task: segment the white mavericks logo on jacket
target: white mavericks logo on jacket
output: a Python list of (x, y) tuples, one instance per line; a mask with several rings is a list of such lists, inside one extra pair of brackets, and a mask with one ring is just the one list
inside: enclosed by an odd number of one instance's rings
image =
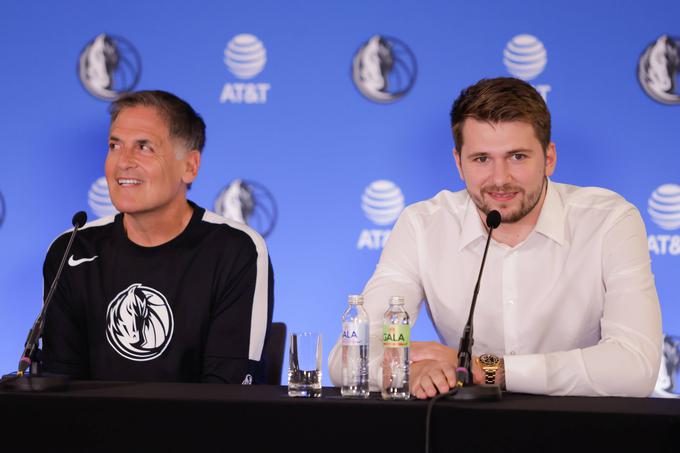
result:
[(118, 294), (111, 302), (108, 307), (106, 316), (107, 326), (106, 335), (109, 343), (117, 353), (128, 359), (136, 361), (146, 361), (154, 359), (161, 355), (169, 344), (172, 338), (174, 323), (171, 309), (164, 295), (155, 289), (135, 283)]

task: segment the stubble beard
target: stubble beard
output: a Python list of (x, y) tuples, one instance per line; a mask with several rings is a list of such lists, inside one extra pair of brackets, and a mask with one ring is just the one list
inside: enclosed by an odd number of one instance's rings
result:
[[(479, 195), (468, 192), (473, 201), (479, 210), (488, 215), (491, 211), (496, 209), (484, 202), (484, 194), (491, 192), (516, 192), (521, 196), (522, 201), (518, 209), (514, 211), (506, 212), (502, 217), (502, 223), (515, 223), (527, 216), (536, 206), (540, 200), (541, 196), (546, 185), (547, 179), (544, 174), (542, 179), (542, 183), (538, 189), (526, 195), (526, 191), (521, 187), (508, 184), (501, 187), (493, 186), (482, 187)], [(500, 207), (502, 209), (504, 207), (502, 203)]]

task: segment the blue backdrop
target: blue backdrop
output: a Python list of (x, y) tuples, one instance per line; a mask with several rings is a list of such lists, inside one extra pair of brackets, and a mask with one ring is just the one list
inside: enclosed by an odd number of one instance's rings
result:
[[(189, 101), (206, 120), (208, 137), (200, 174), (188, 196), (199, 204), (214, 210), (220, 194), (230, 186), (255, 197), (254, 211), (241, 210), (247, 221), (266, 234), (276, 278), (274, 320), (286, 322), (290, 330), (321, 330), (325, 357), (338, 336), (347, 294), (360, 292), (376, 265), (382, 244), (401, 206), (431, 197), (441, 189), (462, 190), (454, 165), (448, 111), (459, 90), (483, 77), (515, 76), (529, 80), (545, 95), (552, 114), (559, 161), (553, 181), (608, 187), (622, 194), (639, 208), (646, 223), (665, 333), (680, 335), (680, 153), (678, 135), (680, 115), (677, 84), (680, 3), (673, 1), (428, 1), (358, 1), (316, 2), (294, 1), (203, 2), (119, 0), (115, 1), (4, 2), (1, 18), (0, 127), (2, 135), (0, 199), (0, 371), (14, 371), (27, 333), (42, 303), (42, 258), (54, 237), (68, 228), (74, 211), (87, 210), (90, 220), (109, 211), (105, 184), (101, 184), (108, 132), (107, 94), (126, 89), (165, 89)], [(414, 339), (437, 338), (424, 311), (412, 334)]]

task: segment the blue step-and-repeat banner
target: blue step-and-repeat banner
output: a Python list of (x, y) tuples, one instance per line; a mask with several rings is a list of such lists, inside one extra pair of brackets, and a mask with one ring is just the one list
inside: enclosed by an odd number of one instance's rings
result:
[[(208, 137), (199, 176), (189, 193), (190, 199), (225, 216), (246, 221), (265, 236), (276, 273), (274, 321), (284, 321), (290, 330), (317, 330), (323, 333), (325, 358), (338, 337), (348, 294), (359, 293), (372, 273), (394, 221), (405, 205), (431, 197), (442, 189), (462, 190), (451, 153), (453, 145), (448, 116), (452, 101), (463, 88), (483, 77), (512, 76), (529, 81), (545, 97), (552, 114), (559, 161), (553, 181), (605, 187), (617, 191), (638, 207), (646, 223), (653, 269), (662, 307), (667, 361), (659, 388), (680, 394), (677, 378), (680, 323), (680, 3), (676, 1), (413, 1), (273, 1), (207, 2), (120, 0), (116, 1), (6, 2), (2, 5), (0, 93), (0, 372), (14, 371), (28, 331), (41, 306), (43, 256), (54, 237), (69, 228), (73, 212), (86, 209), (91, 220), (114, 212), (103, 175), (107, 143), (109, 101), (123, 90), (163, 88), (189, 101), (206, 120)], [(424, 309), (414, 329), (413, 339), (434, 340), (436, 336)]]

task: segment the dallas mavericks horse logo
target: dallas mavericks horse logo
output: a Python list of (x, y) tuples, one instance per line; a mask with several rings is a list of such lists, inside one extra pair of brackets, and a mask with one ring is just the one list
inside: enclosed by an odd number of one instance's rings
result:
[(1, 192), (0, 194), (0, 227), (3, 224), (5, 215), (5, 206), (3, 197)]
[(267, 188), (256, 182), (237, 179), (228, 184), (220, 193), (215, 202), (215, 212), (225, 218), (246, 224), (258, 231), (263, 237), (267, 237), (276, 225), (278, 213), (276, 202)]
[(680, 42), (666, 35), (660, 37), (646, 49), (639, 60), (638, 69), (638, 78), (641, 85), (645, 92), (656, 101), (666, 104), (680, 104), (680, 94), (678, 90), (677, 78), (680, 73)]
[(136, 49), (128, 42), (122, 38), (104, 34), (100, 34), (90, 42), (86, 46), (81, 53), (78, 64), (78, 73), (80, 81), (90, 94), (102, 100), (114, 100), (123, 92), (131, 91), (139, 81), (141, 70), (141, 59)]
[(130, 286), (115, 297), (109, 305), (106, 317), (107, 325), (106, 336), (109, 343), (117, 353), (128, 359), (136, 361), (146, 361), (154, 359), (162, 354), (171, 341), (174, 326), (172, 311), (164, 295), (152, 288), (137, 283)]
[(248, 185), (241, 180), (237, 179), (224, 188), (220, 194), (215, 204), (215, 208), (217, 213), (226, 218), (237, 221), (241, 223), (247, 223), (247, 219), (252, 215), (255, 207), (255, 202), (252, 191), (249, 189)]
[(394, 102), (408, 93), (414, 84), (417, 70), (415, 57), (409, 48), (402, 42), (394, 38), (379, 35), (375, 35), (362, 45), (353, 58), (352, 69), (352, 75), (354, 83), (362, 95), (375, 102), (384, 103)]
[(669, 397), (680, 398), (680, 383), (677, 381), (680, 374), (680, 337), (664, 334), (661, 365), (659, 375), (654, 392), (652, 396), (665, 397)]

